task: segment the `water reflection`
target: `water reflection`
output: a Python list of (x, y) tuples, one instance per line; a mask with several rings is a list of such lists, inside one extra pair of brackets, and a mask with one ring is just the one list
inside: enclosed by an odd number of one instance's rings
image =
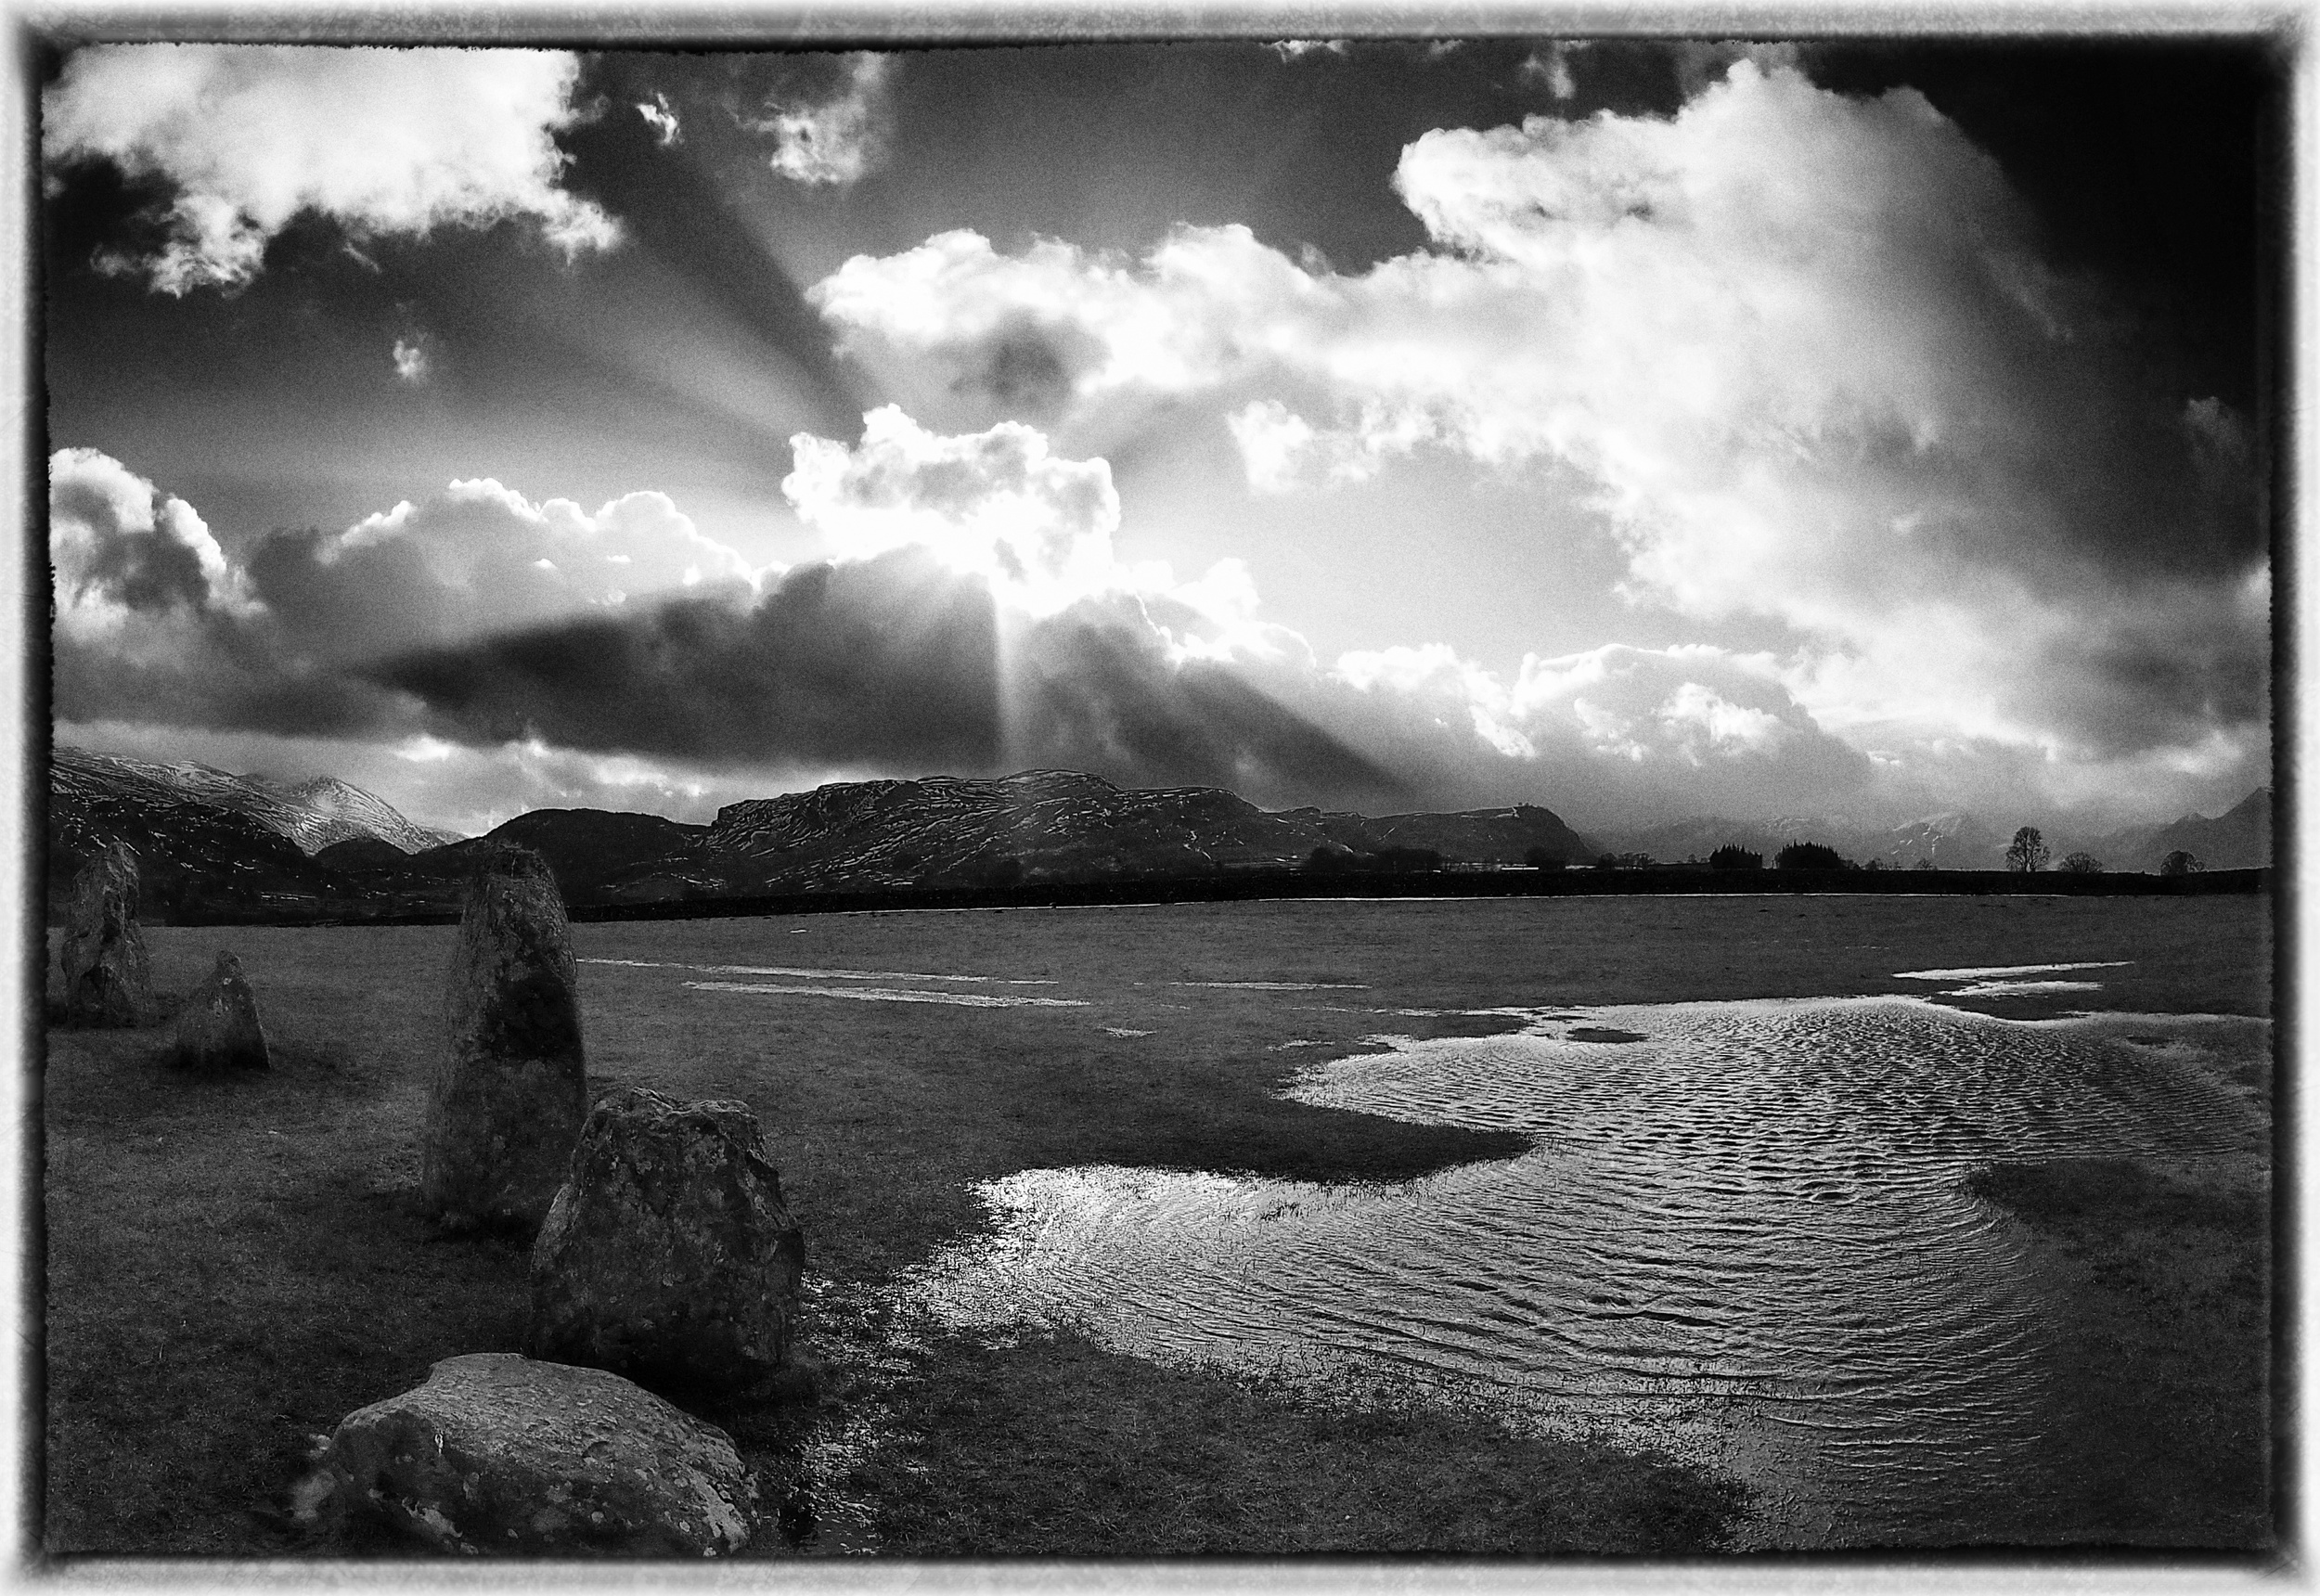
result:
[(1086, 1000), (879, 987), (839, 987), (819, 985), (708, 981), (688, 981), (680, 984), (687, 989), (714, 992), (784, 996), (807, 996), (877, 1002), (926, 1003), (981, 1008), (1062, 1007), (1088, 1007)]
[(1109, 1167), (1027, 1171), (985, 1188), (996, 1232), (934, 1261), (913, 1284), (945, 1318), (985, 1327), (1026, 1319), (1081, 1323), (1112, 1345), (1155, 1356), (1286, 1368), (1330, 1381), (1386, 1370), (1489, 1394), (1514, 1422), (1634, 1437), (1732, 1470), (1759, 1488), (1761, 1545), (1936, 1545), (2035, 1538), (2047, 1500), (2038, 1398), (2047, 1345), (2039, 1304), (1991, 1213), (1957, 1189), (1964, 1171), (1986, 1159), (2081, 1154), (2228, 1154), (2262, 1148), (2264, 1113), (2202, 1061), (2217, 1051), (2268, 1046), (2263, 1022), (2154, 1018), (2016, 1023), (1905, 998), (1660, 1006), (1541, 1014), (1519, 1036), (1386, 1042), (1386, 1050), (1308, 1067), (1290, 1090), (1298, 1100), (1411, 1120), (1529, 1132), (1535, 1152), (1390, 1187), (1335, 1186)]

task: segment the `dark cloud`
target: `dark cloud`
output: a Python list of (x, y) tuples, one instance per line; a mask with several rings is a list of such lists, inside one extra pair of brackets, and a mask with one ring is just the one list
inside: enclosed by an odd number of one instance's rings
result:
[[(2026, 657), (2018, 691), (2023, 700), (2071, 731), (2084, 753), (2106, 758), (2197, 745), (2211, 733), (2260, 731), (2269, 717), (2269, 642), (2263, 611), (2269, 590), (2245, 594), (2235, 614), (2206, 593), (2185, 590), (2164, 622), (2147, 620), (2056, 638)], [(2155, 603), (2146, 613), (2166, 613)]]
[(959, 578), (914, 548), (848, 565), (812, 564), (793, 571), (754, 609), (709, 600), (675, 599), (641, 614), (573, 620), (390, 660), (366, 669), (371, 679), (418, 697), (437, 734), (473, 743), (535, 737), (566, 747), (736, 760), (795, 759), (927, 770), (990, 767), (999, 752), (997, 623), (988, 587)]
[(2068, 268), (2099, 274), (2130, 308), (2136, 338), (2173, 372), (2172, 384), (2249, 411), (2261, 405), (2261, 354), (2278, 290), (2278, 231), (2288, 209), (2266, 201), (2286, 179), (2288, 72), (2275, 41), (2263, 38), (2150, 38), (1816, 41), (1802, 47), (1815, 81), (1850, 94), (1912, 86), (1993, 156), (2035, 210), (2045, 251)]
[(370, 679), (421, 701), (431, 733), (471, 744), (538, 739), (558, 746), (702, 761), (990, 774), (1039, 766), (1089, 770), (1126, 786), (1224, 785), (1261, 802), (1389, 804), (1413, 789), (1220, 664), (1174, 662), (1133, 599), (1087, 600), (1046, 620), (999, 616), (986, 581), (950, 572), (917, 547), (860, 562), (796, 568), (753, 608), (678, 599), (641, 614), (581, 619), (401, 657), (368, 668)]
[(1230, 788), (1262, 804), (1290, 806), (1319, 802), (1344, 807), (1392, 806), (1411, 795), (1418, 784), (1372, 760), (1226, 665), (1199, 660), (1172, 662), (1134, 600), (1087, 600), (1027, 628), (1011, 681), (1011, 757), (1025, 765), (1086, 769), (1128, 786), (1205, 785)]
[(331, 671), (287, 665), (257, 627), (224, 617), (211, 617), (200, 628), (151, 640), (154, 646), (134, 656), (59, 637), (53, 653), (52, 708), (59, 721), (115, 721), (268, 732), (290, 736), (343, 737), (407, 731), (410, 725), (410, 703), (374, 684)]

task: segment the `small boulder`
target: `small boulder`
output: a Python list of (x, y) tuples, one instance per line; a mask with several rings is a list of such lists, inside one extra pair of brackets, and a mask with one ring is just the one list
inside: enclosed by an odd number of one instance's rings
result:
[(351, 1413), (341, 1422), (299, 1497), (302, 1514), (342, 1525), (352, 1518), (373, 1518), (445, 1552), (545, 1555), (582, 1553), (702, 1557), (732, 1553), (748, 1542), (754, 1487), (728, 1436), (615, 1374), (487, 1352), (437, 1361), (423, 1385)]
[(221, 948), (213, 973), (179, 1010), (174, 1059), (179, 1066), (204, 1071), (270, 1067), (267, 1046), (253, 994), (234, 954)]
[(608, 1093), (589, 1113), (569, 1171), (534, 1247), (528, 1348), (535, 1355), (620, 1371), (655, 1386), (683, 1393), (733, 1394), (760, 1387), (780, 1372), (790, 1350), (804, 1263), (803, 1235), (786, 1208), (757, 1121), (743, 1103), (714, 1100), (681, 1103), (649, 1089), (625, 1088)]
[(99, 1026), (136, 1025), (150, 1006), (148, 959), (138, 923), (139, 875), (135, 854), (117, 841), (88, 862), (74, 880), (59, 953), (67, 1022)]
[(446, 1010), (448, 1045), (431, 1084), (422, 1144), (422, 1202), (450, 1223), (538, 1226), (562, 1181), (587, 1104), (576, 972), (565, 911), (549, 869), (535, 852), (504, 843), (485, 854), (467, 887), (458, 946), (449, 972)]

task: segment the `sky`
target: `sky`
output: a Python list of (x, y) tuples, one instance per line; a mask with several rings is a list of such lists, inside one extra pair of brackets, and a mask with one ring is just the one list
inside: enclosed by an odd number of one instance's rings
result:
[(1395, 812), (1534, 803), (1598, 830), (1709, 815), (1896, 823), (1962, 808), (1993, 824), (2114, 825), (2221, 811), (2272, 778), (2270, 529), (2281, 70), (2246, 42), (1495, 40), (1126, 43), (830, 54), (98, 45), (51, 58), (40, 95), (55, 736), (59, 741), (283, 779), (336, 774), (427, 823), (474, 833), (531, 807), (591, 805), (706, 821), (722, 803), (840, 779), (1070, 767), (1128, 786), (1227, 785), (1259, 804)]

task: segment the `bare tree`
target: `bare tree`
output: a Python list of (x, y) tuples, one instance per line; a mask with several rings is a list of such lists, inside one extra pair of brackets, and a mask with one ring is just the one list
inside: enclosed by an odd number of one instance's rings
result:
[(2018, 830), (2005, 854), (2005, 862), (2008, 869), (2017, 872), (2034, 872), (2044, 868), (2051, 855), (2037, 828), (2026, 826)]

